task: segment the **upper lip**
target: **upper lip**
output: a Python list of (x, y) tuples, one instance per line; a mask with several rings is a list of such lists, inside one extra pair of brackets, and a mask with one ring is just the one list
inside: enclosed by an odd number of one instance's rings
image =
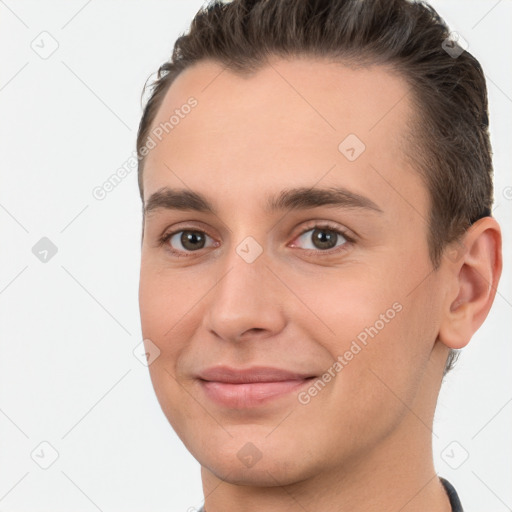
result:
[(240, 368), (238, 369), (226, 366), (216, 366), (205, 369), (199, 373), (198, 378), (208, 381), (213, 381), (231, 383), (273, 382), (280, 381), (296, 380), (308, 378), (315, 375), (305, 374), (272, 367), (256, 366), (244, 369)]

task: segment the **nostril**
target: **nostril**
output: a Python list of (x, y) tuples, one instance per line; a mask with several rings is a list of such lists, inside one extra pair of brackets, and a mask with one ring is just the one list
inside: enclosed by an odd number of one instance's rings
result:
[(241, 338), (249, 336), (252, 334), (260, 334), (258, 333), (263, 332), (266, 330), (263, 328), (251, 328), (247, 330), (240, 336)]

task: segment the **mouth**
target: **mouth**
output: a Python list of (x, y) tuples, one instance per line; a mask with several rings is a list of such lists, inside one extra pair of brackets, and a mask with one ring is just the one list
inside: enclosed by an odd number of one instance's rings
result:
[(201, 388), (208, 399), (220, 406), (232, 409), (239, 409), (254, 408), (266, 404), (277, 399), (293, 396), (293, 393), (308, 385), (317, 376), (305, 375), (294, 372), (274, 368), (262, 367), (255, 367), (244, 370), (238, 370), (226, 367), (213, 367), (201, 373), (198, 379)]

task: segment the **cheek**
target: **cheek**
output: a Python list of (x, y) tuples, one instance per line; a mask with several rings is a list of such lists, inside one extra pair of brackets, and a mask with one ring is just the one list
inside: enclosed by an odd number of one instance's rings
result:
[(413, 269), (406, 275), (390, 263), (387, 268), (365, 267), (358, 265), (333, 275), (332, 279), (319, 274), (318, 279), (304, 278), (295, 280), (295, 285), (309, 307), (316, 315), (297, 315), (295, 321), (300, 324), (301, 330), (327, 350), (333, 361), (341, 363), (330, 371), (336, 375), (334, 388), (339, 388), (341, 401), (358, 396), (362, 403), (381, 405), (397, 400), (387, 387), (392, 389), (406, 400), (412, 400), (420, 379), (421, 369), (427, 362), (435, 339), (434, 299), (428, 288), (419, 287), (411, 294), (418, 281), (414, 275)]
[(168, 296), (165, 292), (162, 281), (158, 279), (155, 274), (141, 268), (141, 273), (139, 285), (139, 307), (143, 337), (151, 339), (159, 338), (165, 330), (168, 319), (166, 312), (168, 308)]
[(187, 313), (201, 298), (204, 292), (189, 271), (163, 270), (148, 258), (148, 261), (142, 260), (139, 285), (139, 306), (143, 336), (149, 338), (154, 337), (162, 341), (174, 337), (177, 329), (181, 328), (181, 324)]
[[(294, 277), (293, 282), (297, 295), (303, 299), (311, 314), (295, 316), (292, 321), (300, 323), (303, 329), (311, 334), (311, 339), (326, 342), (337, 351), (349, 348), (350, 342), (359, 335), (362, 341), (369, 336), (368, 329), (375, 334), (375, 323), (378, 333), (387, 330), (399, 314), (400, 304), (392, 306), (399, 301), (400, 294), (396, 292), (394, 284), (386, 282), (374, 272), (355, 264), (351, 268), (341, 269), (337, 272), (333, 269), (324, 270), (316, 276)], [(322, 330), (312, 330), (313, 327), (322, 327)]]
[(176, 366), (182, 352), (185, 348), (187, 337), (183, 330), (184, 322), (180, 322), (192, 304), (180, 291), (180, 277), (176, 275), (172, 278), (164, 273), (157, 270), (142, 260), (139, 288), (139, 306), (143, 339), (148, 339), (157, 346), (160, 352), (158, 357), (149, 365), (149, 372), (153, 387), (161, 408), (172, 427), (183, 435), (181, 428), (186, 422), (187, 411), (186, 398), (175, 378), (177, 371)]
[(142, 335), (144, 340), (150, 340), (159, 349), (159, 355), (149, 366), (150, 376), (158, 399), (167, 416), (169, 416), (165, 402), (170, 402), (170, 397), (177, 396), (175, 387), (176, 383), (173, 378), (176, 374), (176, 364), (184, 347), (186, 338), (182, 331), (184, 324), (180, 321), (184, 316), (186, 312), (183, 308), (189, 302), (178, 292), (179, 282), (173, 281), (158, 272), (154, 272), (143, 266), (141, 270), (139, 289), (139, 305)]

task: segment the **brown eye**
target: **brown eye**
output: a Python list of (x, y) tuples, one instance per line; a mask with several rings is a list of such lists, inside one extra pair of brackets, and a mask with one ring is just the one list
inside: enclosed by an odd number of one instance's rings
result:
[(202, 249), (206, 247), (207, 238), (211, 238), (205, 233), (198, 230), (182, 230), (170, 234), (165, 237), (164, 241), (168, 241), (169, 244), (172, 250), (178, 252), (193, 252)]
[(195, 231), (182, 231), (181, 234), (180, 241), (183, 247), (188, 250), (195, 250), (203, 248), (205, 244), (205, 240), (204, 236), (201, 232)]
[(298, 240), (302, 240), (304, 246), (301, 248), (308, 249), (312, 249), (327, 250), (335, 248), (338, 245), (342, 245), (348, 241), (341, 232), (338, 231), (331, 228), (317, 227), (303, 232), (298, 238)]

